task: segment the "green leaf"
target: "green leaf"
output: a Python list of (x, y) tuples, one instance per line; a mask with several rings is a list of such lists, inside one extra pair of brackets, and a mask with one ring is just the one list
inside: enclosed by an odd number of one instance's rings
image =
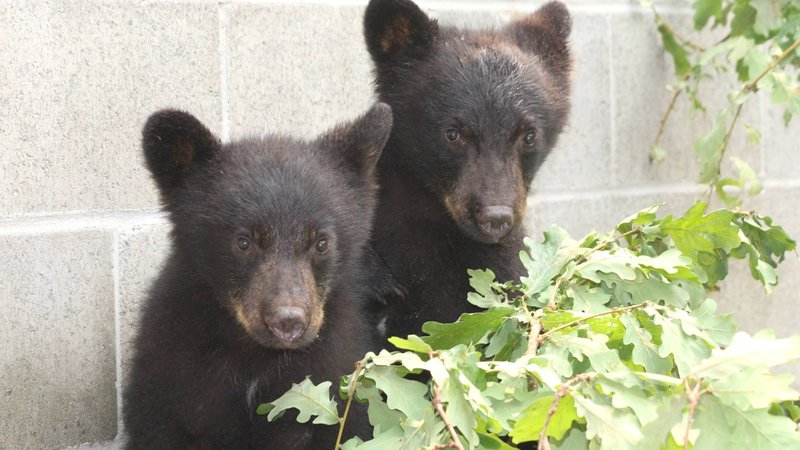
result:
[(730, 110), (724, 109), (720, 111), (710, 132), (695, 141), (694, 148), (701, 165), (701, 170), (698, 183), (703, 184), (707, 184), (713, 181), (718, 176), (725, 142), (725, 137), (728, 131), (729, 123), (731, 120)]
[(465, 397), (464, 387), (462, 385), (457, 374), (451, 372), (448, 379), (441, 388), (441, 401), (446, 404), (445, 410), (445, 414), (447, 418), (469, 442), (473, 444), (477, 442), (478, 437), (475, 431), (477, 422), (475, 414), (470, 403)]
[(640, 424), (646, 424), (655, 420), (658, 416), (657, 410), (658, 404), (658, 398), (654, 397), (647, 390), (641, 379), (631, 374), (629, 377), (599, 377), (595, 384), (601, 388), (603, 393), (610, 396), (612, 406), (618, 409), (629, 408), (633, 411)]
[(749, 123), (744, 123), (745, 128), (746, 132), (747, 140), (753, 144), (758, 145), (761, 141), (761, 134), (759, 130)]
[(674, 319), (662, 316), (660, 313), (646, 309), (647, 312), (652, 315), (655, 324), (661, 327), (662, 332), (661, 337), (662, 344), (659, 347), (659, 355), (665, 357), (672, 355), (679, 374), (685, 376), (710, 354), (710, 350), (706, 344), (696, 337), (690, 336), (685, 333), (680, 322)]
[(329, 380), (315, 386), (308, 377), (299, 384), (293, 384), (290, 390), (277, 399), (267, 404), (271, 407), (266, 418), (271, 421), (281, 416), (286, 410), (294, 408), (298, 410), (297, 421), (301, 423), (307, 423), (313, 415), (317, 417), (312, 422), (316, 424), (333, 425), (339, 423), (336, 403), (330, 396), (330, 388), (332, 384)]
[(690, 375), (695, 376), (717, 378), (724, 378), (745, 369), (756, 367), (767, 368), (797, 360), (800, 356), (800, 336), (795, 336), (783, 339), (775, 339), (773, 331), (765, 330), (753, 336), (743, 332), (739, 332), (735, 334), (730, 345), (723, 349), (714, 349), (709, 357), (693, 367)]
[(586, 432), (572, 427), (563, 440), (559, 441), (552, 441), (550, 442), (552, 450), (589, 450), (589, 440), (586, 435)]
[(620, 369), (622, 366), (618, 352), (607, 347), (608, 337), (604, 335), (592, 334), (588, 338), (580, 337), (574, 332), (568, 334), (556, 333), (550, 336), (551, 344), (556, 347), (560, 347), (566, 349), (577, 361), (583, 361), (588, 358), (591, 365), (594, 370), (601, 373), (605, 373)]
[[(750, 80), (756, 79), (761, 73), (765, 72), (772, 62), (772, 59), (769, 54), (765, 52), (759, 47), (752, 47), (746, 54), (741, 61), (747, 69), (745, 79)], [(764, 83), (768, 81), (766, 77), (757, 85), (760, 89)]]
[(487, 358), (496, 357), (501, 360), (513, 360), (520, 357), (526, 346), (526, 334), (520, 330), (519, 323), (516, 319), (511, 318), (505, 320), (497, 332), (489, 339), (489, 343), (485, 349), (484, 353)]
[(780, 27), (783, 20), (781, 13), (781, 0), (748, 0), (757, 13), (755, 18), (755, 22), (753, 28), (756, 32), (764, 36), (769, 35), (771, 31)]
[(655, 164), (663, 162), (666, 156), (666, 151), (663, 147), (659, 146), (653, 146), (650, 151), (649, 156), (650, 162)]
[(661, 205), (657, 204), (641, 210), (627, 217), (618, 223), (615, 229), (621, 232), (627, 232), (634, 226), (640, 226), (652, 224), (657, 219), (656, 212)]
[(741, 242), (738, 234), (739, 230), (732, 222), (735, 216), (728, 210), (720, 210), (704, 215), (706, 204), (701, 202), (691, 207), (684, 216), (663, 225), (664, 230), (673, 240), (677, 248), (685, 255), (697, 262), (698, 252), (714, 253), (718, 248), (728, 253), (739, 246)]
[(692, 5), (695, 10), (694, 19), (695, 29), (699, 31), (704, 28), (709, 19), (713, 17), (719, 22), (723, 20), (722, 0), (695, 0)]
[(368, 379), (364, 379), (358, 386), (356, 390), (356, 398), (362, 401), (368, 401), (368, 416), (370, 424), (376, 428), (378, 433), (383, 432), (395, 428), (399, 428), (405, 417), (400, 411), (389, 408), (382, 396), (380, 392), (372, 381)]
[(748, 241), (758, 252), (758, 258), (764, 261), (773, 267), (777, 267), (777, 263), (783, 260), (786, 253), (795, 250), (796, 244), (780, 226), (773, 225), (771, 218), (762, 216), (753, 213), (752, 215), (744, 216), (740, 219), (740, 226), (742, 231), (748, 239)]
[(640, 444), (639, 450), (660, 450), (666, 445), (670, 435), (670, 431), (678, 424), (680, 424), (683, 418), (683, 411), (688, 405), (688, 400), (685, 396), (672, 397), (666, 402), (659, 404), (656, 414), (656, 419), (642, 427), (642, 433), (644, 438)]
[(403, 427), (404, 434), (402, 438), (401, 444), (394, 446), (388, 446), (376, 447), (376, 450), (382, 450), (390, 448), (407, 449), (430, 448), (439, 443), (445, 441), (444, 434), (444, 425), (439, 418), (432, 406), (424, 411), (424, 416), (420, 419), (411, 419), (406, 422)]
[(656, 302), (663, 301), (665, 304), (677, 307), (684, 307), (690, 298), (690, 294), (686, 290), (682, 289), (679, 285), (651, 277), (646, 277), (639, 272), (635, 280), (614, 282), (614, 298), (619, 305), (623, 306), (637, 304), (647, 301)]
[(766, 409), (743, 411), (726, 405), (712, 395), (704, 395), (701, 399), (696, 413), (694, 422), (697, 429), (710, 431), (700, 432), (692, 450), (715, 450), (731, 448), (757, 449), (764, 450), (771, 449), (780, 450), (800, 448), (800, 434), (796, 429), (796, 424), (788, 418), (770, 415)]
[(640, 431), (638, 421), (634, 415), (623, 410), (617, 409), (610, 405), (598, 403), (596, 399), (596, 394), (590, 394), (595, 398), (585, 397), (582, 392), (573, 394), (577, 415), (586, 419), (586, 432), (589, 439), (599, 438), (602, 447), (616, 450), (637, 449), (638, 442), (644, 437)]
[(424, 416), (425, 410), (430, 406), (430, 402), (425, 398), (429, 388), (424, 384), (417, 381), (408, 380), (399, 376), (395, 367), (375, 366), (366, 371), (364, 376), (374, 381), (376, 388), (383, 392), (386, 397), (386, 403), (389, 408), (402, 412), (407, 418), (421, 420)]
[(385, 350), (382, 350), (377, 356), (368, 352), (369, 361), (375, 365), (391, 366), (395, 364), (399, 363), (409, 371), (415, 371), (419, 369), (428, 369), (428, 363), (420, 358), (420, 356), (414, 353), (404, 352), (389, 352)]
[(733, 323), (731, 314), (719, 315), (715, 314), (716, 308), (716, 302), (709, 298), (704, 301), (699, 307), (689, 314), (694, 318), (705, 334), (711, 338), (716, 344), (722, 346), (729, 345), (736, 331), (736, 325)]
[(446, 324), (435, 322), (427, 322), (423, 324), (422, 330), (429, 335), (421, 338), (434, 349), (448, 349), (460, 344), (469, 343), (477, 343), (483, 340), (488, 333), (496, 331), (507, 317), (515, 312), (515, 308), (508, 306), (492, 308), (484, 312), (462, 314), (457, 322), (450, 324)]
[[(516, 423), (510, 435), (514, 444), (525, 442), (538, 441), (545, 421), (554, 399), (553, 394), (536, 400), (521, 413), (521, 417)], [(559, 440), (571, 429), (573, 422), (580, 421), (575, 408), (574, 400), (571, 395), (567, 395), (559, 400), (556, 410), (547, 428), (546, 435)]]
[(433, 349), (421, 338), (415, 335), (409, 335), (407, 339), (405, 339), (398, 337), (391, 337), (387, 340), (400, 350), (408, 350), (419, 353), (426, 354), (430, 353)]
[(467, 300), (472, 304), (479, 307), (488, 309), (497, 306), (502, 306), (502, 301), (504, 297), (494, 291), (493, 286), (495, 283), (495, 274), (490, 270), (474, 270), (468, 269), (469, 283), (475, 292), (468, 293)]
[(798, 392), (790, 387), (795, 378), (789, 374), (785, 374), (773, 376), (765, 372), (763, 368), (757, 367), (746, 369), (741, 372), (732, 374), (726, 377), (712, 380), (709, 383), (715, 396), (728, 405), (741, 410), (752, 409), (766, 409), (774, 402), (799, 399)]
[(736, 37), (747, 33), (752, 29), (755, 22), (756, 10), (747, 2), (737, 1), (734, 5), (732, 10), (733, 14), (733, 17), (731, 21), (731, 35)]
[(744, 191), (746, 190), (749, 195), (757, 195), (763, 189), (763, 185), (754, 170), (744, 161), (736, 157), (731, 157), (730, 159), (734, 164), (739, 174), (739, 188)]
[(479, 432), (479, 448), (485, 450), (516, 450), (515, 448), (508, 445), (501, 439), (494, 435)]
[(573, 299), (573, 309), (591, 314), (601, 312), (609, 309), (606, 305), (611, 300), (611, 296), (608, 292), (603, 291), (596, 287), (591, 287), (583, 285), (572, 285), (567, 288), (567, 295)]
[(662, 24), (658, 26), (658, 30), (661, 35), (664, 49), (672, 56), (675, 68), (676, 76), (681, 79), (692, 68), (688, 58), (688, 52), (675, 38), (670, 28), (669, 28)]
[(541, 292), (549, 285), (551, 280), (560, 272), (564, 265), (570, 258), (558, 252), (559, 248), (567, 235), (563, 229), (556, 227), (552, 227), (544, 233), (544, 240), (540, 245), (529, 238), (524, 238), (524, 244), (528, 250), (520, 252), (520, 259), (529, 275), (519, 278), (524, 287), (524, 293), (531, 297)]
[(638, 266), (636, 259), (632, 257), (628, 252), (621, 250), (616, 252), (604, 251), (597, 251), (589, 257), (587, 261), (581, 264), (576, 267), (576, 273), (586, 279), (598, 283), (609, 279), (606, 274), (614, 274), (620, 280), (634, 280), (638, 277), (634, 268)]
[(621, 315), (620, 319), (625, 327), (625, 334), (622, 342), (633, 346), (632, 361), (641, 366), (648, 372), (661, 373), (670, 373), (673, 365), (669, 359), (659, 355), (657, 346), (653, 343), (651, 334), (639, 323), (634, 314), (630, 313), (626, 313)]

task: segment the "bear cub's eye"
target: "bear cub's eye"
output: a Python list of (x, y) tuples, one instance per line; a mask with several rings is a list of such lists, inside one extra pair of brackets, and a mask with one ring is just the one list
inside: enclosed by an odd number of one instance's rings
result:
[(445, 135), (448, 141), (453, 142), (457, 141), (458, 140), (460, 136), (460, 132), (457, 130), (453, 128), (447, 130), (446, 131)]
[(251, 245), (251, 243), (249, 239), (243, 237), (239, 237), (237, 240), (237, 248), (242, 251), (245, 251), (249, 249)]
[(327, 253), (329, 246), (328, 241), (326, 237), (321, 237), (316, 241), (315, 246), (315, 248), (318, 253), (323, 254)]
[(526, 146), (532, 146), (535, 144), (536, 140), (536, 134), (535, 130), (531, 130), (527, 131), (523, 138), (523, 141)]

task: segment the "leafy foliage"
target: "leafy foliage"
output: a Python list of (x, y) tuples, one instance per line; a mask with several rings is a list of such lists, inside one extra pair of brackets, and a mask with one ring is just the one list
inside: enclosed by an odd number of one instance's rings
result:
[[(610, 234), (593, 233), (576, 242), (558, 227), (548, 230), (541, 244), (528, 240), (520, 257), (530, 273), (517, 282), (499, 283), (490, 270), (470, 270), (472, 292), (467, 299), (486, 311), (463, 315), (453, 324), (427, 322), (423, 328), (425, 335), (389, 339), (398, 350), (367, 354), (353, 374), (342, 379), (340, 394), (350, 402), (366, 402), (375, 437), (365, 442), (355, 438), (343, 443), (342, 449), (371, 449), (466, 448), (515, 449), (516, 445), (538, 441), (540, 449), (641, 449), (800, 448), (798, 393), (791, 386), (792, 376), (771, 374), (770, 368), (800, 358), (800, 337), (777, 339), (767, 331), (752, 336), (737, 331), (729, 316), (716, 314), (716, 302), (707, 296), (726, 275), (729, 259), (747, 259), (754, 277), (768, 290), (778, 282), (773, 269), (796, 244), (770, 218), (751, 213), (720, 210), (707, 213), (701, 202), (679, 217), (656, 218), (656, 206), (627, 217)], [(270, 416), (294, 406), (305, 420), (316, 415), (322, 423), (330, 423), (332, 402), (320, 398), (328, 383), (312, 388), (305, 381), (271, 404)], [(339, 425), (346, 427), (346, 412)]]
[[(695, 30), (699, 32), (708, 29), (716, 29), (723, 38), (709, 47), (704, 47), (681, 35), (656, 9), (652, 0), (639, 0), (642, 4), (652, 8), (665, 51), (671, 56), (674, 63), (676, 81), (670, 88), (674, 93), (651, 150), (651, 159), (659, 162), (667, 152), (660, 144), (660, 139), (678, 97), (683, 94), (688, 96), (694, 109), (705, 111), (705, 107), (697, 97), (702, 80), (716, 80), (728, 73), (734, 74), (740, 84), (728, 94), (728, 104), (717, 112), (712, 129), (695, 141), (695, 150), (702, 167), (697, 182), (709, 185), (709, 195), (713, 192), (730, 207), (740, 205), (744, 195), (757, 195), (763, 188), (754, 170), (742, 159), (730, 157), (737, 176), (723, 176), (721, 167), (734, 129), (742, 119), (741, 112), (743, 107), (757, 91), (768, 92), (773, 103), (784, 106), (784, 120), (787, 124), (800, 112), (800, 0), (692, 0)], [(752, 124), (744, 123), (748, 140), (757, 144), (761, 134)]]

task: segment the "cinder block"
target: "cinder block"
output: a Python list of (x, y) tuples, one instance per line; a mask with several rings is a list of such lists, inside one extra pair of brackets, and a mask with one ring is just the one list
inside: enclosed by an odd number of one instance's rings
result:
[(33, 213), (135, 209), (155, 206), (158, 199), (142, 165), (139, 132), (147, 116), (159, 108), (171, 106), (188, 110), (196, 114), (212, 128), (217, 129), (220, 119), (218, 16), (216, 4), (157, 2), (87, 2), (70, 0), (66, 1), (0, 2), (0, 17), (4, 18), (1, 34), (0, 57), (0, 135), (5, 151), (0, 152), (0, 193), (0, 215), (16, 215)]
[(171, 248), (169, 233), (171, 226), (166, 224), (138, 228), (120, 234), (118, 242), (119, 256), (119, 314), (118, 318), (120, 326), (120, 387), (124, 389), (127, 382), (133, 350), (133, 344), (138, 330), (141, 308), (149, 293), (149, 289), (161, 270)]
[[(613, 83), (612, 87), (615, 154), (615, 178), (619, 185), (643, 185), (698, 180), (700, 169), (693, 143), (712, 129), (718, 111), (727, 106), (726, 94), (738, 84), (731, 76), (721, 75), (712, 82), (702, 82), (699, 95), (709, 113), (689, 110), (689, 101), (685, 95), (680, 96), (668, 121), (659, 145), (668, 152), (664, 161), (654, 164), (650, 163), (650, 149), (658, 133), (660, 123), (673, 95), (664, 87), (675, 82), (675, 74), (672, 61), (664, 51), (652, 14), (648, 12), (636, 12), (631, 14), (611, 16), (612, 43), (611, 60)], [(761, 168), (760, 146), (746, 141), (743, 123), (760, 124), (759, 102), (754, 97), (745, 106), (738, 126), (733, 134), (727, 155), (734, 155), (745, 160), (758, 172)], [(689, 28), (690, 15), (672, 15), (667, 17), (676, 27)], [(732, 166), (727, 161), (724, 166), (725, 173), (730, 173)]]
[(764, 115), (763, 125), (761, 129), (765, 164), (765, 170), (767, 178), (800, 179), (800, 117), (795, 116), (789, 124), (785, 125), (783, 118), (784, 105), (774, 105), (769, 98), (762, 98)]
[(566, 195), (562, 196), (534, 195), (529, 198), (526, 219), (527, 234), (536, 240), (541, 240), (541, 233), (554, 224), (566, 229), (572, 237), (578, 239), (593, 230), (603, 233), (610, 231), (623, 219), (640, 210), (657, 204), (661, 205), (658, 211), (659, 218), (671, 214), (683, 214), (699, 196), (700, 190), (694, 191), (684, 189), (680, 191), (655, 193), (651, 192), (637, 192), (633, 189), (629, 192), (608, 192), (593, 194), (584, 194), (572, 196)]
[(0, 448), (15, 449), (59, 448), (80, 443), (106, 441), (116, 435), (114, 312), (114, 283), (112, 269), (112, 238), (109, 232), (87, 231), (44, 235), (0, 235), (0, 265), (3, 269), (0, 285), (0, 392), (3, 406), (0, 410)]
[(266, 4), (234, 4), (225, 6), (229, 55), (228, 73), (230, 130), (232, 136), (279, 132), (311, 137), (343, 120), (354, 118), (365, 111), (373, 101), (372, 68), (362, 34), (364, 6), (341, 5)]
[(611, 175), (611, 131), (609, 85), (610, 67), (608, 41), (609, 33), (606, 17), (599, 14), (573, 14), (572, 48), (575, 62), (574, 68), (571, 117), (562, 137), (534, 180), (533, 191), (558, 191), (602, 188), (611, 186), (614, 181)]
[(123, 450), (123, 446), (121, 441), (119, 439), (102, 443), (94, 444), (85, 444), (78, 446), (69, 447), (63, 450)]

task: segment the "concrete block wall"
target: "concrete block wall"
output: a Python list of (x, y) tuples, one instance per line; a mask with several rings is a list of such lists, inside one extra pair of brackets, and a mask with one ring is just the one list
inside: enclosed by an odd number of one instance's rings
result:
[[(265, 1), (156, 0), (150, 1), (0, 0), (0, 181), (0, 449), (55, 449), (84, 444), (111, 448), (122, 429), (118, 411), (140, 304), (169, 247), (169, 225), (158, 209), (157, 194), (142, 163), (139, 134), (146, 117), (160, 107), (177, 107), (192, 112), (224, 139), (270, 130), (312, 135), (363, 111), (372, 102), (370, 64), (360, 32), (365, 1), (347, 0)], [(653, 167), (647, 160), (648, 148), (670, 96), (663, 86), (671, 80), (672, 65), (663, 54), (651, 16), (633, 0), (566, 0), (574, 15), (573, 46), (577, 62), (571, 124), (536, 181), (528, 210), (528, 227), (533, 236), (554, 222), (576, 234), (607, 229), (626, 214), (658, 202), (667, 202), (666, 211), (683, 211), (703, 190), (693, 184), (697, 172), (691, 140), (714, 119), (700, 114), (675, 114), (664, 143), (671, 152), (664, 163)], [(778, 111), (762, 98), (747, 105), (746, 117), (765, 134), (759, 146), (736, 139), (733, 152), (751, 163), (765, 180), (765, 192), (750, 204), (773, 216), (796, 237), (800, 235), (800, 122), (784, 129)], [(800, 264), (793, 254), (779, 271), (783, 283), (768, 300), (740, 266), (720, 294), (721, 308), (734, 312), (742, 327), (751, 331), (770, 326), (783, 336), (799, 331), (794, 319), (800, 315)], [(478, 27), (497, 25), (536, 8), (542, 1), (419, 0), (441, 22)], [(689, 24), (689, 11), (679, 2), (665, 2), (664, 10), (680, 24)], [(720, 104), (723, 89), (711, 85), (706, 94), (710, 104)]]

